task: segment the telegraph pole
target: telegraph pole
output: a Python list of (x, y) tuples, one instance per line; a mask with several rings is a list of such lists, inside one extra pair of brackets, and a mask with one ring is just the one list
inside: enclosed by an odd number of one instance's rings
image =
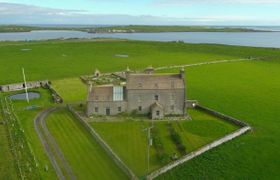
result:
[(22, 68), (22, 71), (24, 83), (25, 88), (26, 98), (26, 99), (29, 104), (29, 98), (27, 85), (26, 80), (24, 68)]
[(145, 132), (147, 130), (148, 135), (147, 146), (147, 174), (149, 174), (150, 164), (150, 146), (152, 145), (151, 132), (150, 132), (153, 127), (154, 129), (153, 123), (151, 127), (149, 124), (148, 128), (144, 129)]

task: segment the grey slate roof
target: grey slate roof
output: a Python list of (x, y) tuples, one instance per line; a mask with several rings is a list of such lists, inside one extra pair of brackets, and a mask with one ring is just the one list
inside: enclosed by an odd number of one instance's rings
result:
[(126, 88), (129, 89), (168, 89), (166, 90), (173, 89), (184, 89), (184, 79), (181, 78), (180, 74), (129, 74), (127, 77), (127, 83)]

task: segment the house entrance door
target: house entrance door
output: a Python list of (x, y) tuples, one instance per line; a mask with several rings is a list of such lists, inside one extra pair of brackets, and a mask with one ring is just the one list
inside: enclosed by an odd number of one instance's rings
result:
[(110, 115), (110, 108), (106, 108), (106, 115)]

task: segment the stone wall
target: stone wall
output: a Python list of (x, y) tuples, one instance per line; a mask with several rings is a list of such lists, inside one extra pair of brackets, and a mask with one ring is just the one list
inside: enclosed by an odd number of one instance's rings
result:
[(207, 113), (217, 117), (226, 121), (234, 124), (241, 127), (249, 126), (248, 124), (232, 117), (226, 115), (211, 109), (200, 105), (196, 105), (195, 108), (203, 111)]
[(185, 104), (186, 108), (196, 108), (194, 107), (198, 105), (198, 101), (196, 100), (186, 100)]
[(169, 164), (153, 172), (145, 178), (149, 180), (153, 179), (166, 172), (174, 168), (179, 165), (188, 161), (212, 149), (239, 136), (245, 133), (250, 130), (251, 130), (251, 128), (248, 124), (243, 122), (239, 120), (223, 114), (221, 113), (206, 107), (201, 106), (197, 103), (195, 107), (195, 108), (217, 117), (230, 123), (232, 123), (240, 127), (240, 129), (236, 130), (236, 131), (225, 136), (211, 143), (206, 145), (199, 149), (195, 151), (190, 153), (176, 161), (172, 162)]
[[(25, 89), (25, 85), (23, 81), (22, 83), (18, 83), (5, 85), (0, 85), (0, 91), (5, 92), (16, 91), (23, 90)], [(26, 82), (26, 86), (30, 89), (31, 88), (37, 88), (45, 86), (49, 84), (49, 81), (47, 80), (44, 80), (40, 81), (36, 81), (30, 82)]]
[(57, 92), (49, 83), (47, 86), (47, 87), (50, 91), (52, 95), (52, 98), (54, 102), (60, 104), (58, 103), (63, 103), (63, 99)]
[(156, 171), (155, 171), (146, 177), (149, 180), (153, 179), (162, 174), (174, 168), (175, 167), (188, 161), (218, 146), (239, 136), (245, 133), (251, 129), (250, 127), (244, 127), (228, 135), (224, 136), (224, 137), (209, 144), (205, 146), (204, 146), (196, 151), (192, 152), (188, 154), (182, 158), (167, 165), (160, 169)]
[(98, 143), (112, 159), (116, 164), (129, 178), (133, 180), (137, 180), (138, 179), (137, 177), (128, 167), (107, 144), (95, 130), (85, 121), (83, 119), (78, 113), (74, 111), (72, 107), (69, 105), (67, 106), (69, 110), (81, 123), (86, 129), (93, 137)]

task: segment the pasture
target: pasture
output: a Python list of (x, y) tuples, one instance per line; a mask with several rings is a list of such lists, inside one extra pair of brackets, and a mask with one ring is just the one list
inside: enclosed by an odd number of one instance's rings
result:
[[(6, 77), (0, 79), (0, 84), (4, 84), (22, 81), (21, 67), (25, 67), (26, 77), (28, 81), (44, 79), (55, 80), (67, 78), (76, 78), (81, 75), (92, 74), (97, 67), (102, 72), (112, 72), (126, 69), (128, 65), (132, 69), (139, 69), (144, 68), (149, 65), (160, 66), (166, 65), (194, 63), (214, 60), (237, 59), (241, 57), (234, 55), (230, 55), (199, 51), (192, 47), (188, 48), (185, 44), (175, 43), (146, 42), (124, 41), (52, 41), (44, 41), (42, 42), (19, 42), (15, 44), (15, 42), (9, 43), (0, 43), (0, 64), (5, 64), (5, 66), (0, 66), (0, 77)], [(129, 58), (116, 57), (115, 54), (125, 54), (129, 55)], [(23, 51), (20, 49), (32, 49), (29, 51)]]

